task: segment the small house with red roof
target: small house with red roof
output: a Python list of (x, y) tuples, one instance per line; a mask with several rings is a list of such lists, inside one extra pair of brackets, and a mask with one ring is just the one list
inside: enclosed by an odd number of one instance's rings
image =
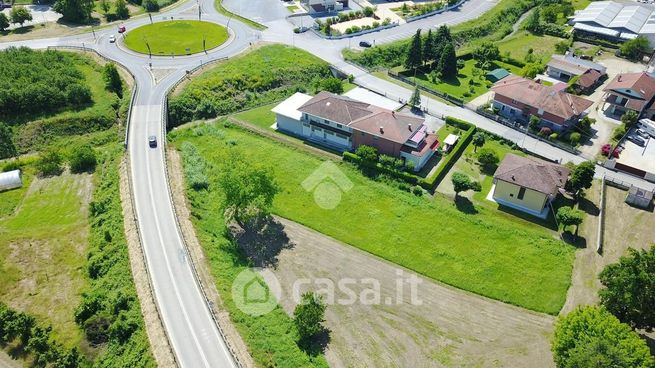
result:
[(655, 78), (646, 72), (640, 72), (636, 73), (626, 73), (617, 75), (604, 89), (606, 93), (605, 102), (611, 106), (605, 111), (613, 115), (620, 116), (629, 110), (633, 110), (640, 116), (651, 118), (655, 115), (655, 110), (652, 105), (655, 97)]

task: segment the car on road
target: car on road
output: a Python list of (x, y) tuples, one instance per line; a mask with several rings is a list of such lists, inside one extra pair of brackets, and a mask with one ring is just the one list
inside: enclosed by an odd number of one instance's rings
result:
[(372, 47), (371, 43), (367, 41), (360, 41), (359, 44), (360, 47), (368, 48)]
[(109, 40), (110, 43), (115, 43), (116, 41), (116, 37), (114, 35), (110, 35)]
[(645, 146), (645, 142), (646, 143), (644, 139), (636, 135), (632, 135), (627, 137), (628, 140), (640, 146)]
[(156, 136), (152, 135), (148, 137), (148, 143), (151, 148), (153, 148), (157, 147), (157, 141)]
[(118, 27), (118, 33), (122, 33), (121, 34), (125, 32), (126, 32), (126, 27), (123, 25), (122, 25)]

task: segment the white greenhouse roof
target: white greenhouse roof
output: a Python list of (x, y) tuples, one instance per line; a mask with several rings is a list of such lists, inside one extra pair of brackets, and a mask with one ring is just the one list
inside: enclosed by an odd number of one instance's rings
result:
[(639, 32), (652, 13), (652, 10), (641, 6), (625, 6), (607, 27), (610, 28), (624, 28), (635, 33)]
[(576, 14), (573, 18), (574, 28), (605, 35), (630, 39), (634, 38), (641, 34), (655, 34), (655, 8), (650, 4), (631, 2), (599, 1), (592, 3), (586, 8)]
[(611, 1), (600, 1), (598, 2), (593, 2), (586, 8), (578, 13), (574, 18), (574, 22), (592, 22), (602, 26), (608, 26), (620, 12), (623, 7), (621, 4)]
[(0, 191), (5, 190), (21, 187), (22, 185), (22, 181), (20, 175), (20, 170), (14, 170), (8, 172), (0, 173)]
[(608, 36), (618, 37), (621, 33), (618, 31), (602, 27), (592, 26), (585, 24), (581, 23), (577, 23), (574, 25), (574, 29), (578, 29), (584, 31), (601, 34)]
[(298, 109), (313, 97), (303, 93), (297, 92), (295, 94), (283, 101), (272, 109), (273, 113), (279, 114), (298, 121), (302, 119), (302, 113)]

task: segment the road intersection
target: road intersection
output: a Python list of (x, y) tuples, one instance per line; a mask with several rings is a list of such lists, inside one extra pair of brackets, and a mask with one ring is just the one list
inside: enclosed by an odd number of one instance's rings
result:
[[(70, 37), (0, 43), (0, 50), (12, 46), (25, 46), (38, 49), (61, 46), (89, 48), (127, 68), (134, 76), (137, 88), (129, 117), (128, 149), (133, 199), (143, 247), (156, 301), (178, 364), (183, 367), (235, 367), (239, 365), (229, 350), (229, 344), (220, 332), (197, 279), (177, 224), (176, 215), (170, 196), (165, 156), (166, 128), (166, 97), (171, 88), (186, 76), (187, 71), (206, 63), (237, 55), (260, 41), (283, 43), (301, 48), (325, 60), (344, 72), (353, 75), (357, 84), (395, 99), (408, 99), (413, 91), (373, 76), (366, 71), (345, 62), (341, 55), (341, 50), (362, 40), (384, 43), (408, 37), (418, 29), (458, 23), (478, 17), (496, 4), (491, 0), (469, 0), (458, 9), (418, 21), (368, 35), (339, 40), (325, 40), (312, 33), (293, 34), (293, 25), (283, 18), (267, 22), (265, 31), (254, 30), (236, 19), (229, 18), (215, 11), (213, 0), (189, 1), (161, 14), (153, 15), (154, 22), (169, 19), (198, 19), (198, 8), (202, 9), (200, 19), (228, 26), (231, 36), (227, 43), (206, 53), (187, 56), (170, 57), (142, 55), (127, 51), (122, 46), (108, 42), (115, 29), (109, 28)], [(437, 116), (452, 115), (469, 121), (487, 130), (506, 137), (543, 156), (581, 163), (582, 158), (533, 139), (478, 115), (469, 110), (444, 104), (436, 100), (424, 98), (423, 103)], [(621, 173), (610, 173), (618, 179), (639, 184), (648, 189), (653, 185)], [(150, 23), (148, 16), (124, 22), (128, 30)], [(160, 144), (155, 150), (148, 147), (147, 139), (149, 135), (156, 135)], [(152, 70), (167, 70), (162, 77)]]

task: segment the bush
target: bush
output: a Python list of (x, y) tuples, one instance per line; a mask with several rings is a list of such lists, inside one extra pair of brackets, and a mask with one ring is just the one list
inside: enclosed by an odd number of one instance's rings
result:
[(569, 135), (569, 140), (571, 144), (571, 145), (575, 146), (579, 143), (581, 138), (581, 134), (577, 132), (574, 132)]
[(34, 164), (38, 173), (42, 176), (47, 176), (58, 175), (62, 172), (63, 168), (63, 161), (60, 152), (53, 150), (42, 153)]
[(197, 190), (207, 189), (209, 186), (209, 182), (206, 173), (206, 163), (194, 145), (188, 142), (184, 142), (181, 147), (184, 164), (184, 169), (187, 180), (193, 190)]
[(482, 148), (477, 154), (477, 159), (481, 166), (488, 169), (493, 167), (497, 165), (500, 161), (498, 154), (493, 150), (489, 148)]
[(87, 172), (91, 172), (95, 170), (97, 162), (97, 159), (94, 151), (91, 147), (87, 146), (80, 146), (73, 150), (69, 161), (70, 165), (71, 171), (75, 173)]
[(149, 12), (155, 12), (159, 10), (160, 8), (159, 4), (157, 1), (153, 0), (144, 0), (142, 4), (142, 5), (148, 13)]
[(376, 148), (369, 146), (365, 145), (361, 145), (355, 150), (355, 154), (365, 162), (374, 163), (378, 161), (378, 152)]

